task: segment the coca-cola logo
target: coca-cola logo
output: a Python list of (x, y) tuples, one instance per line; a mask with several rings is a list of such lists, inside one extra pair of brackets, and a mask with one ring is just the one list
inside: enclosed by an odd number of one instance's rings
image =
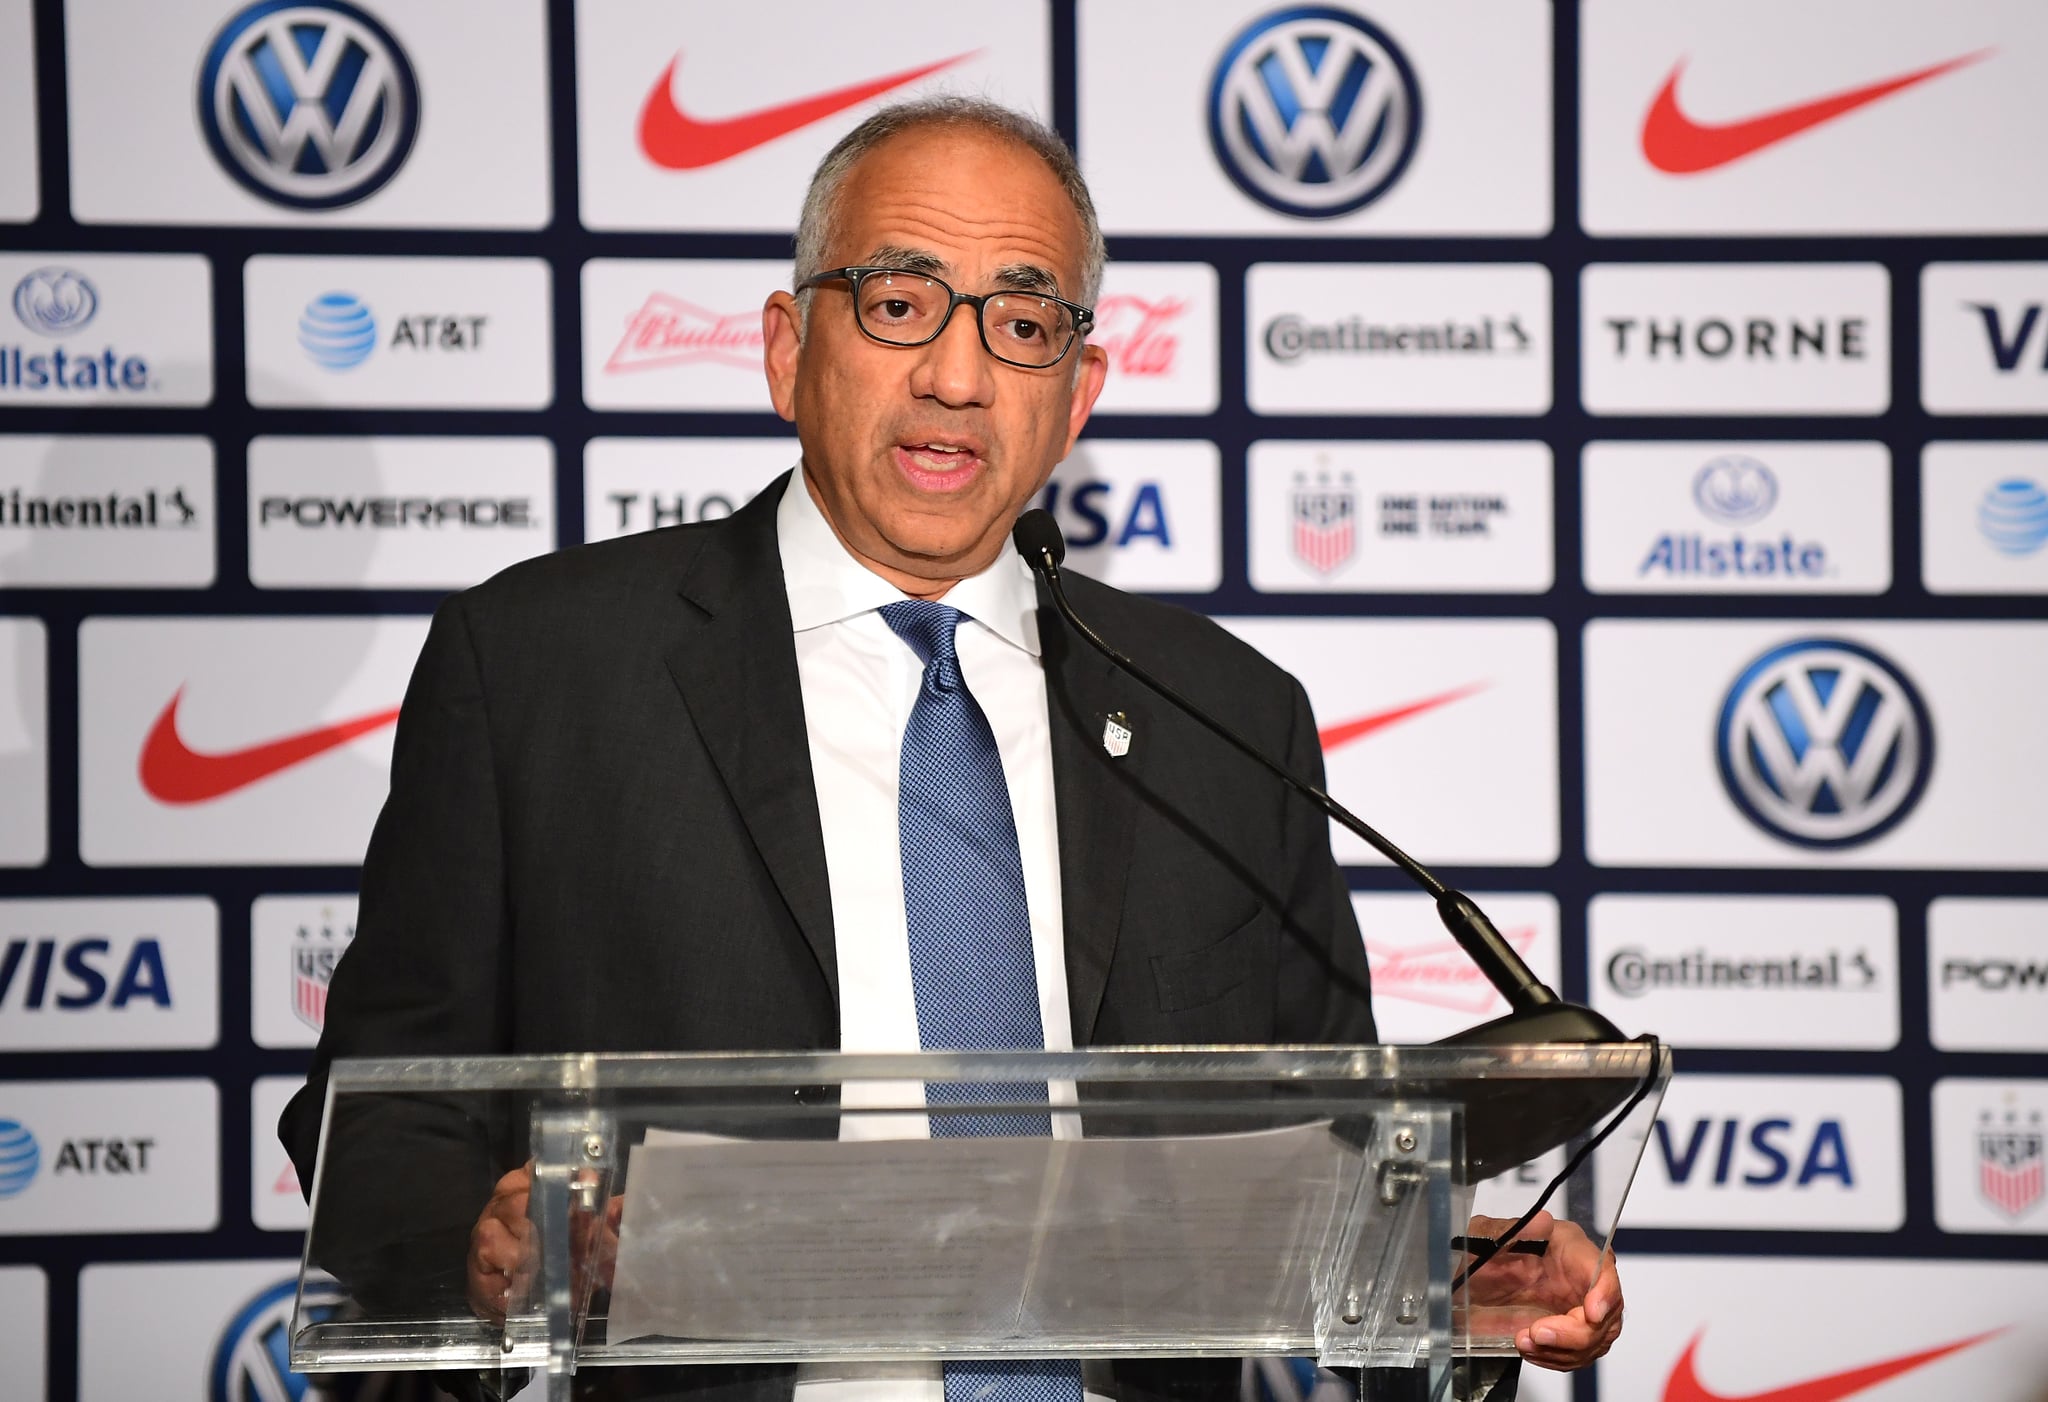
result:
[[(1503, 1004), (1492, 984), (1457, 944), (1448, 941), (1423, 945), (1390, 946), (1367, 938), (1366, 949), (1374, 993), (1469, 1014), (1481, 1014)], [(1526, 961), (1538, 935), (1533, 925), (1503, 929), (1503, 937)]]
[(761, 368), (765, 343), (758, 311), (729, 314), (716, 313), (669, 294), (659, 292), (651, 294), (641, 308), (628, 318), (624, 334), (605, 365), (606, 373), (622, 373), (702, 361), (711, 361), (747, 369)]
[(1096, 319), (1091, 341), (1107, 351), (1112, 369), (1121, 376), (1162, 377), (1173, 373), (1180, 340), (1174, 327), (1189, 305), (1186, 299), (1175, 295), (1149, 299), (1130, 294), (1116, 294), (1099, 299), (1095, 309)]

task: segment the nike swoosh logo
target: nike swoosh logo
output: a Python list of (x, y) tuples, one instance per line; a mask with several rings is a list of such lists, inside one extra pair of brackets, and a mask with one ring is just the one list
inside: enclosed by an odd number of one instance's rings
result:
[(673, 75), (683, 56), (679, 53), (664, 71), (642, 107), (638, 136), (644, 153), (656, 165), (669, 170), (693, 170), (718, 164), (825, 118), (971, 57), (974, 50), (931, 64), (731, 118), (706, 121), (690, 117), (676, 105), (672, 91)]
[(1907, 74), (1732, 123), (1714, 124), (1696, 122), (1680, 109), (1676, 89), (1686, 61), (1678, 62), (1646, 114), (1641, 134), (1642, 152), (1654, 168), (1671, 175), (1698, 174), (1738, 161), (1817, 126), (1893, 94), (1989, 57), (1995, 50), (1986, 49)]
[(1705, 1330), (1696, 1335), (1676, 1364), (1664, 1390), (1662, 1402), (1838, 1402), (1891, 1379), (2006, 1332), (2001, 1328), (1932, 1349), (1740, 1397), (1712, 1392), (1697, 1377), (1694, 1360)]
[(1326, 753), (1406, 719), (1446, 705), (1485, 689), (1487, 683), (1475, 683), (1396, 707), (1319, 729), (1320, 748)]
[(399, 718), (396, 708), (325, 726), (239, 750), (214, 754), (198, 753), (188, 747), (177, 732), (177, 714), (183, 691), (182, 686), (160, 714), (144, 743), (139, 762), (139, 777), (146, 792), (163, 803), (182, 805), (198, 803), (222, 797), (385, 726)]

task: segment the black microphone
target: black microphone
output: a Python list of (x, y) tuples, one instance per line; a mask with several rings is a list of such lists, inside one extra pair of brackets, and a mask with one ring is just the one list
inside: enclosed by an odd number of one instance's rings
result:
[(1026, 511), (1011, 532), (1014, 545), (1045, 584), (1059, 614), (1078, 635), (1117, 666), (1322, 809), (1331, 818), (1367, 842), (1434, 899), (1439, 918), (1454, 939), (1510, 1005), (1509, 1014), (1443, 1040), (1445, 1045), (1480, 1046), (1537, 1042), (1619, 1043), (1628, 1040), (1609, 1020), (1590, 1008), (1566, 1002), (1540, 981), (1473, 900), (1453, 888), (1318, 787), (1303, 781), (1102, 639), (1072, 608), (1065, 595), (1059, 569), (1066, 551), (1061, 529), (1047, 510)]

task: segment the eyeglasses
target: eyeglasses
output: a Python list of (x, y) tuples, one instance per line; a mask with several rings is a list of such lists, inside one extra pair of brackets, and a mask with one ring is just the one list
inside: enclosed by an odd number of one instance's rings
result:
[(949, 323), (954, 309), (964, 303), (975, 307), (982, 346), (996, 359), (1022, 368), (1041, 369), (1056, 365), (1093, 322), (1092, 309), (1041, 292), (1002, 292), (978, 295), (957, 292), (938, 278), (901, 269), (857, 266), (822, 272), (801, 282), (798, 290), (809, 290), (824, 282), (843, 279), (850, 284), (857, 327), (870, 339), (890, 346), (917, 347), (934, 341)]

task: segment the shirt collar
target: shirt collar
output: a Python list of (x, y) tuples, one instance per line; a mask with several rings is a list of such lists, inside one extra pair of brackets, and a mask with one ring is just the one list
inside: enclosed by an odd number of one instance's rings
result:
[[(902, 592), (861, 563), (845, 549), (805, 485), (801, 463), (791, 475), (777, 510), (778, 543), (794, 632), (801, 633), (860, 616), (906, 598)], [(1006, 549), (987, 569), (956, 584), (941, 600), (976, 620), (1010, 644), (1035, 657), (1040, 653), (1035, 579), (1022, 557)]]

